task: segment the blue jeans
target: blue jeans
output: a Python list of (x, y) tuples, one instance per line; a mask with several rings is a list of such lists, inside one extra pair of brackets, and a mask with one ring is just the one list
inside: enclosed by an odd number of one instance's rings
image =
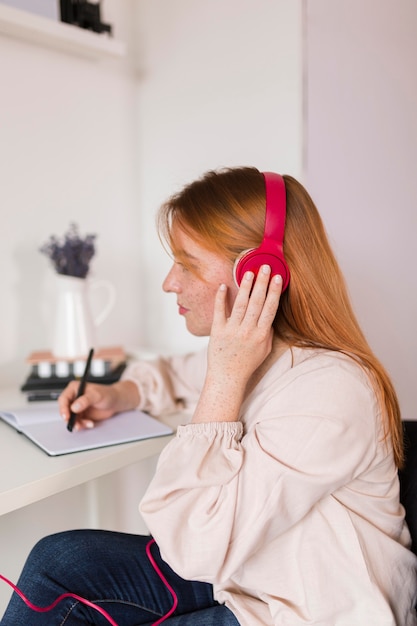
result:
[[(37, 543), (29, 555), (17, 585), (29, 600), (36, 606), (46, 607), (53, 603), (59, 595), (70, 592), (86, 598), (102, 607), (119, 626), (151, 626), (170, 610), (173, 604), (173, 597), (154, 569), (146, 553), (150, 537), (99, 530), (75, 530), (48, 536)], [(239, 622), (228, 608), (214, 601), (212, 586), (206, 583), (185, 581), (173, 572), (161, 558), (157, 546), (153, 543), (152, 554), (158, 566), (178, 597), (178, 605), (174, 614), (162, 623), (171, 626), (239, 626)], [(1, 622), (1, 626), (110, 626), (108, 620), (97, 611), (71, 598), (65, 598), (49, 613), (38, 613), (27, 607), (23, 600), (14, 593)]]

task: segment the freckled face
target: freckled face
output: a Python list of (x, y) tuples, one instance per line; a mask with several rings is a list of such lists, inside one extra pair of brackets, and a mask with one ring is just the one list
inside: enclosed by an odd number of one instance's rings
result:
[(177, 226), (174, 231), (176, 248), (181, 251), (181, 258), (175, 258), (173, 265), (163, 283), (163, 291), (177, 294), (177, 300), (180, 315), (184, 316), (187, 328), (191, 333), (197, 336), (206, 336), (210, 334), (213, 317), (214, 300), (220, 284), (224, 283), (228, 288), (228, 306), (231, 308), (237, 293), (237, 288), (234, 283), (231, 262), (218, 255), (205, 249)]

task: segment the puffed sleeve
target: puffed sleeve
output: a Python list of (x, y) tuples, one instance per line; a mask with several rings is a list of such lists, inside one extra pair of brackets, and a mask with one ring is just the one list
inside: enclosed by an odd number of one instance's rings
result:
[(162, 452), (155, 475), (140, 505), (142, 515), (161, 550), (162, 555), (178, 574), (185, 578), (217, 583), (226, 580), (244, 564), (251, 555), (274, 539), (283, 535), (301, 520), (323, 499), (335, 493), (366, 469), (375, 458), (379, 433), (375, 432), (378, 419), (375, 397), (367, 378), (356, 364), (344, 363), (340, 366), (319, 359), (316, 367), (295, 368), (250, 398), (243, 409), (246, 425), (244, 431), (241, 422), (232, 423), (219, 421), (202, 424), (190, 424), (179, 428), (177, 435)]
[[(205, 580), (209, 582), (207, 563), (210, 563), (210, 571), (219, 572), (225, 559), (236, 512), (236, 489), (243, 461), (243, 451), (241, 443), (243, 428), (241, 422), (212, 422), (178, 426), (176, 439), (163, 450), (159, 459), (157, 471), (146, 496), (142, 501), (140, 509), (144, 518), (149, 524), (162, 552), (167, 549), (167, 560), (179, 574), (187, 574), (188, 579)], [(172, 523), (171, 529), (166, 528)]]
[(156, 416), (174, 412), (184, 408), (192, 410), (197, 402), (204, 382), (207, 360), (207, 348), (200, 351), (183, 355), (177, 355), (169, 357), (160, 357), (156, 359), (147, 361), (136, 361), (128, 365), (121, 380), (130, 380), (137, 385), (140, 398), (140, 402), (137, 408)]

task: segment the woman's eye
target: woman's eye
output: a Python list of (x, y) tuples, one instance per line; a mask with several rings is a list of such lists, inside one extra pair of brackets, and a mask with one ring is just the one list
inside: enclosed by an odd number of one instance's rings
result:
[(189, 271), (189, 268), (187, 266), (180, 262), (176, 261), (175, 264), (180, 270), (181, 272), (185, 273)]

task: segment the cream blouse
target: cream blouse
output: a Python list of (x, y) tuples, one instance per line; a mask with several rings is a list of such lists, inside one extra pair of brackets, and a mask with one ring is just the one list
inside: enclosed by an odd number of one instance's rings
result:
[[(363, 370), (349, 357), (330, 351), (294, 348), (284, 353), (244, 401), (238, 423), (218, 421), (180, 426), (173, 441), (162, 451), (155, 475), (139, 508), (166, 561), (183, 578), (213, 583), (216, 601), (227, 604), (242, 626), (303, 625), (338, 626), (409, 626), (417, 624), (413, 607), (417, 598), (416, 558), (408, 548), (410, 539), (399, 497), (399, 483), (390, 445), (383, 441), (381, 418), (373, 389)], [(196, 354), (131, 365), (123, 376), (137, 382), (142, 399), (140, 407), (154, 414), (196, 405), (205, 377), (206, 351)]]

